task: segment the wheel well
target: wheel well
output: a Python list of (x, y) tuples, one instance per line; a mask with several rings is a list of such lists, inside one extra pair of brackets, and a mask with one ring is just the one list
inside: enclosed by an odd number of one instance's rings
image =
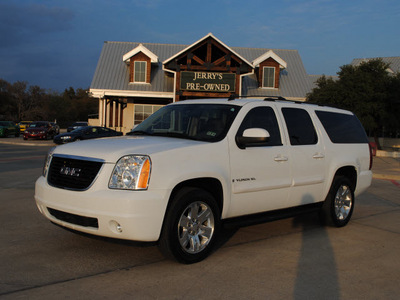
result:
[(192, 179), (179, 183), (173, 190), (170, 197), (170, 201), (176, 195), (178, 191), (185, 187), (193, 187), (202, 189), (210, 193), (215, 199), (216, 200), (221, 212), (222, 212), (223, 206), (223, 190), (220, 181), (214, 178), (194, 178), (196, 179)]
[(353, 186), (354, 191), (355, 190), (357, 182), (357, 173), (354, 167), (352, 166), (344, 166), (346, 167), (342, 167), (336, 171), (335, 177), (342, 176), (343, 176), (349, 179), (351, 182)]

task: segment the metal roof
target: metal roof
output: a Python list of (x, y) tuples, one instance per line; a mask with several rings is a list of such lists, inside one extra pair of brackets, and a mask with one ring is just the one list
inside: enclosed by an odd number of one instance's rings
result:
[[(172, 93), (174, 89), (174, 81), (173, 74), (163, 70), (162, 63), (188, 47), (187, 45), (125, 42), (104, 42), (97, 66), (90, 88), (92, 90), (109, 90), (132, 92), (157, 92)], [(273, 89), (259, 88), (255, 74), (242, 77), (242, 96), (282, 96), (288, 98), (304, 98), (307, 93), (311, 91), (312, 85), (309, 76), (306, 72), (299, 54), (297, 50), (291, 50), (260, 48), (229, 47), (234, 51), (250, 62), (256, 59), (271, 50), (288, 64), (286, 69), (280, 71), (280, 85), (279, 89)], [(152, 64), (151, 79), (151, 84), (139, 84), (129, 83), (129, 69), (122, 59), (124, 55), (133, 49), (139, 46), (141, 44), (153, 53), (158, 56), (159, 60), (157, 64)]]
[(383, 62), (389, 64), (389, 69), (390, 67), (391, 71), (395, 73), (400, 72), (400, 57), (378, 57), (374, 58), (359, 58), (353, 59), (352, 63), (350, 64), (356, 66), (363, 62), (366, 62), (373, 59), (382, 59)]

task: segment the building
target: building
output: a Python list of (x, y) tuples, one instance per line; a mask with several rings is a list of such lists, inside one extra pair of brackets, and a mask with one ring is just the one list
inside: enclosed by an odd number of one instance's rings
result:
[(90, 94), (99, 100), (99, 118), (90, 123), (108, 127), (125, 132), (130, 131), (134, 125), (138, 124), (161, 107), (169, 103), (189, 99), (231, 97), (257, 97), (280, 96), (293, 100), (304, 101), (313, 84), (306, 72), (298, 51), (294, 50), (230, 47), (224, 44), (211, 33), (190, 45), (185, 45), (119, 42), (105, 42), (98, 63), (90, 88)]

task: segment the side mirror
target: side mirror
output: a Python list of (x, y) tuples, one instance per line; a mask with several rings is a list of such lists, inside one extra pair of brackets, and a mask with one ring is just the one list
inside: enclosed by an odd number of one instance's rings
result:
[(247, 147), (265, 146), (268, 141), (269, 141), (270, 135), (268, 131), (264, 129), (260, 128), (251, 128), (244, 130), (244, 131), (242, 136), (237, 136), (236, 138), (236, 142), (238, 146), (240, 149), (244, 149)]

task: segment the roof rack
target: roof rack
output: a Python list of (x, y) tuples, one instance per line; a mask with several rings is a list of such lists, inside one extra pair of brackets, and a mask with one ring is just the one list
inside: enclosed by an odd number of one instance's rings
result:
[(247, 98), (256, 98), (254, 97), (260, 98), (264, 98), (264, 101), (275, 101), (277, 100), (290, 101), (283, 97), (279, 96), (260, 96), (256, 95), (248, 96), (241, 96), (234, 94), (233, 94), (229, 96), (228, 100), (231, 101), (236, 99)]
[[(325, 106), (332, 107), (336, 107), (331, 105), (326, 105), (313, 102), (302, 101), (294, 100), (290, 100), (285, 98), (281, 96), (257, 96), (260, 97), (266, 97), (262, 100), (265, 101), (269, 101), (273, 102), (278, 101), (286, 101), (291, 103), (300, 104), (305, 105), (303, 104), (310, 105)], [(240, 96), (240, 97), (237, 95), (230, 95), (228, 99), (228, 101), (231, 101), (236, 99), (243, 98), (258, 97), (256, 96)]]
[(306, 105), (312, 105), (325, 106), (325, 105), (317, 103), (305, 101), (289, 100), (285, 98), (280, 96), (275, 96), (277, 97), (268, 97), (263, 100), (266, 101), (273, 101), (271, 102), (280, 101), (286, 101), (292, 103)]
[(285, 98), (281, 96), (269, 96), (265, 98), (264, 97), (264, 101), (278, 101), (276, 100), (281, 101), (291, 101), (289, 100), (288, 100)]

